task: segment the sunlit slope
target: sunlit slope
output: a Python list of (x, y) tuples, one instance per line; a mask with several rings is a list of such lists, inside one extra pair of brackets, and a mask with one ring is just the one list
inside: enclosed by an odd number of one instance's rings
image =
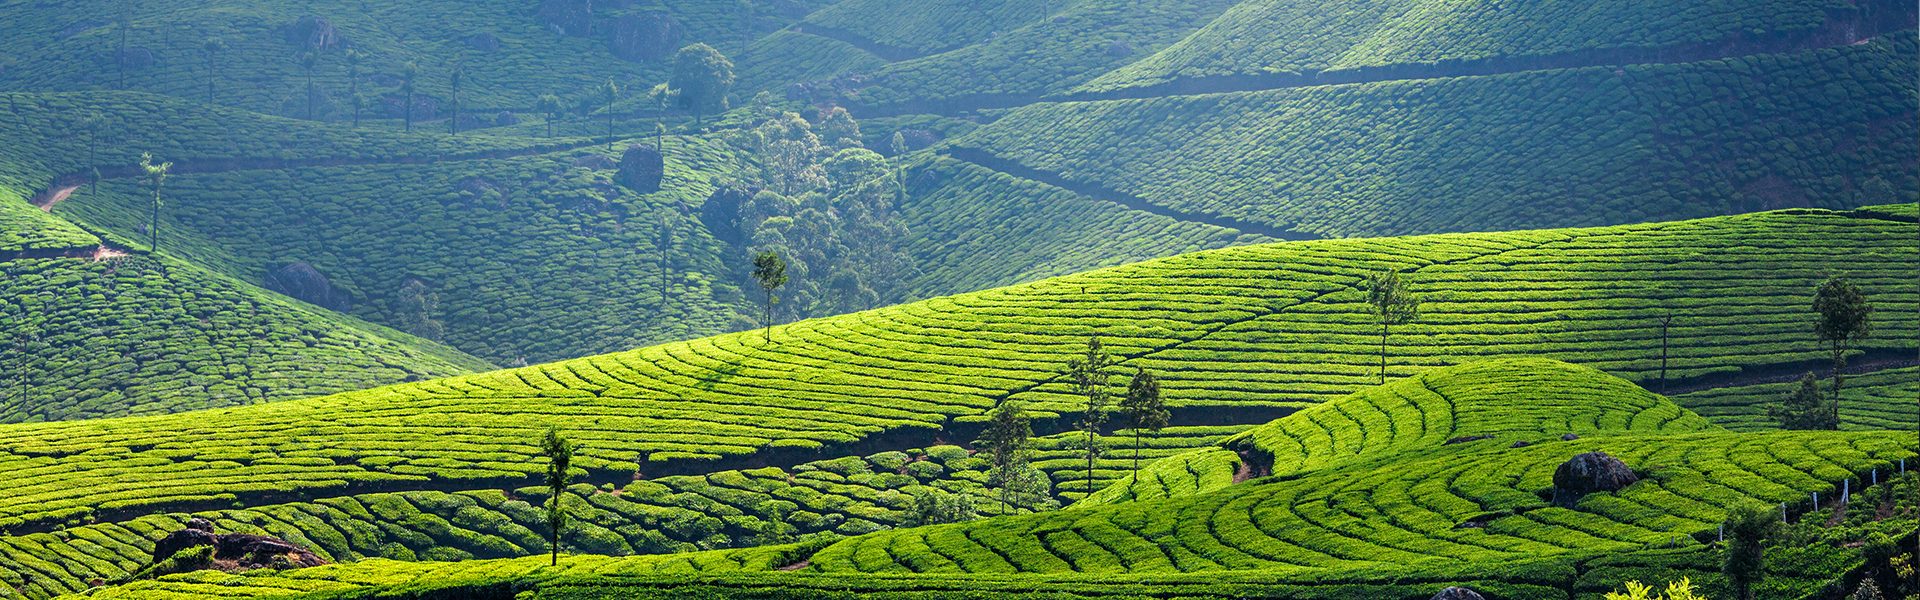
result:
[(1308, 406), (1373, 384), (1378, 338), (1353, 285), (1375, 269), (1400, 268), (1427, 299), (1421, 322), (1401, 328), (1390, 348), (1395, 379), (1431, 367), (1502, 357), (1561, 357), (1644, 382), (1658, 375), (1656, 314), (1676, 312), (1670, 377), (1734, 376), (1743, 367), (1815, 360), (1823, 354), (1805, 330), (1811, 289), (1827, 272), (1845, 269), (1882, 308), (1879, 334), (1859, 345), (1864, 352), (1911, 351), (1915, 294), (1909, 271), (1910, 223), (1835, 213), (1805, 211), (1613, 228), (1275, 244), (1205, 252), (1017, 286), (776, 327), (769, 342), (757, 330), (545, 365), (282, 403), (179, 415), (0, 427), (1, 467), (17, 475), (0, 486), (0, 522), (29, 529), (87, 516), (111, 521), (156, 510), (371, 490), (515, 485), (540, 469), (532, 443), (547, 426), (563, 427), (586, 444), (578, 463), (597, 479), (616, 480), (640, 471), (695, 469), (698, 461), (762, 452), (800, 452), (883, 433), (934, 432), (951, 418), (978, 416), (1003, 397), (1024, 397), (1043, 410), (1070, 412), (1073, 400), (1056, 381), (1062, 364), (1098, 332), (1128, 371), (1137, 364), (1157, 370), (1175, 410), (1243, 404)]
[(1197, 32), (1151, 56), (1084, 85), (1087, 90), (1109, 91), (1196, 79), (1283, 74), (1336, 73), (1399, 65), (1414, 71), (1478, 61), (1535, 59), (1538, 67), (1550, 67), (1554, 58), (1627, 51), (1668, 49), (1670, 55), (1681, 56), (1692, 46), (1739, 41), (1786, 40), (1864, 30), (1877, 21), (1899, 22), (1903, 7), (1891, 1), (1768, 0), (1759, 2), (1711, 1), (1680, 5), (1646, 0), (1616, 0), (1601, 2), (1512, 4), (1489, 1), (1420, 0), (1401, 2), (1344, 2), (1321, 0), (1245, 0)]
[[(1914, 429), (1920, 422), (1920, 367), (1902, 367), (1845, 375), (1840, 411), (1841, 429), (1863, 430), (1874, 429)], [(1720, 424), (1736, 430), (1764, 430), (1779, 428), (1779, 422), (1768, 415), (1768, 408), (1783, 402), (1801, 386), (1798, 382), (1785, 380), (1750, 385), (1703, 390), (1674, 395), (1676, 401)], [(1831, 385), (1830, 374), (1825, 369), (1809, 368), (1818, 376), (1821, 393), (1828, 393)]]
[[(678, 586), (819, 585), (841, 575), (841, 589), (937, 591), (958, 575), (986, 576), (975, 590), (998, 589), (1000, 575), (1041, 574), (1024, 588), (1096, 591), (1078, 583), (1139, 592), (1165, 586), (1192, 598), (1292, 591), (1286, 597), (1323, 598), (1415, 597), (1456, 582), (1513, 598), (1562, 598), (1585, 578), (1577, 563), (1604, 555), (1620, 559), (1670, 546), (1697, 551), (1733, 505), (1754, 501), (1798, 505), (1810, 492), (1828, 492), (1841, 482), (1916, 456), (1912, 440), (1902, 433), (1785, 432), (1745, 435), (1719, 430), (1663, 399), (1589, 369), (1540, 360), (1512, 360), (1447, 368), (1326, 406), (1370, 405), (1393, 417), (1424, 418), (1451, 411), (1459, 427), (1480, 426), (1504, 436), (1449, 444), (1377, 444), (1342, 464), (1243, 482), (1199, 495), (880, 532), (832, 542), (660, 557), (572, 559), (560, 569), (538, 569), (534, 558), (446, 565), (374, 562), (241, 577), (197, 573), (107, 590), (101, 598), (170, 598), (216, 590), (241, 597), (404, 589), (472, 592), (510, 581), (528, 587), (571, 589), (573, 594)], [(1598, 449), (1620, 458), (1644, 478), (1621, 491), (1593, 493), (1563, 506), (1550, 503), (1553, 470), (1570, 456)], [(1374, 397), (1426, 384), (1456, 394), (1449, 406), (1373, 405)], [(1289, 420), (1319, 430), (1312, 412), (1282, 417), (1262, 432), (1286, 428)], [(1584, 430), (1579, 440), (1539, 439), (1539, 431)], [(1397, 426), (1355, 419), (1356, 428), (1371, 434)], [(1518, 448), (1513, 439), (1539, 440)]]
[(1204, 222), (1238, 221), (1320, 236), (1378, 235), (1625, 223), (1795, 207), (1843, 208), (1912, 199), (1920, 187), (1912, 172), (1920, 159), (1914, 126), (1916, 61), (1920, 48), (1911, 35), (1895, 34), (1851, 46), (1700, 62), (1517, 72), (1507, 74), (1107, 101), (1046, 103), (1023, 107), (951, 143), (954, 156), (1002, 170), (1033, 170), (1077, 187), (1106, 190)]
[(301, 398), (490, 369), (492, 365), (440, 345), (294, 301), (172, 259), (160, 261), (141, 255), (118, 258), (20, 258), (0, 262), (0, 342), (6, 349), (4, 386), (0, 392), (0, 421), (15, 422), (165, 413)]
[(1338, 469), (1344, 465), (1438, 450), (1451, 444), (1509, 445), (1518, 442), (1529, 444), (1606, 433), (1688, 433), (1724, 431), (1705, 419), (1634, 384), (1592, 368), (1546, 359), (1505, 359), (1431, 370), (1308, 408), (1227, 439), (1213, 449), (1201, 450), (1152, 465), (1133, 481), (1125, 479), (1076, 505), (1094, 505), (1195, 494), (1228, 485), (1237, 474), (1287, 476)]

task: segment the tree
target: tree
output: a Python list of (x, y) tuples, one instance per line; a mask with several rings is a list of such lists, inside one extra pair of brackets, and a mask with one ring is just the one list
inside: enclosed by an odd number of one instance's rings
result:
[(753, 128), (751, 138), (758, 145), (755, 149), (762, 163), (763, 177), (767, 184), (786, 196), (793, 196), (827, 184), (822, 161), (829, 152), (806, 120), (797, 113), (785, 112)]
[(1768, 413), (1770, 417), (1779, 421), (1783, 429), (1794, 430), (1838, 430), (1837, 413), (1829, 408), (1829, 400), (1818, 391), (1817, 379), (1813, 373), (1808, 372), (1801, 378), (1799, 388), (1782, 402), (1768, 407)]
[(451, 92), (450, 101), (451, 118), (449, 122), (450, 134), (458, 136), (459, 131), (460, 101), (460, 93), (461, 85), (465, 76), (463, 67), (456, 65), (450, 73)]
[(757, 281), (766, 294), (765, 311), (766, 341), (771, 343), (770, 330), (773, 323), (772, 308), (778, 301), (775, 291), (788, 282), (787, 264), (777, 252), (770, 250), (759, 252), (753, 259), (752, 277)]
[(413, 128), (413, 118), (415, 83), (420, 71), (418, 64), (410, 61), (403, 66), (402, 75), (402, 88), (404, 99), (404, 115), (405, 131), (411, 132)]
[(352, 107), (352, 127), (359, 127), (361, 111), (366, 101), (361, 95), (359, 89), (359, 67), (365, 56), (360, 50), (350, 48), (346, 52), (346, 58), (348, 66), (348, 79), (350, 100)]
[(1108, 418), (1108, 378), (1106, 370), (1113, 362), (1111, 357), (1104, 349), (1098, 334), (1089, 337), (1084, 356), (1070, 358), (1066, 366), (1066, 374), (1074, 394), (1083, 398), (1083, 414), (1076, 426), (1083, 434), (1086, 463), (1086, 493), (1092, 493), (1094, 464), (1100, 453), (1099, 435)]
[(130, 0), (121, 3), (121, 11), (117, 18), (118, 30), (118, 43), (115, 56), (116, 64), (118, 68), (116, 88), (126, 90), (126, 71), (128, 40), (131, 24), (131, 16), (134, 3)]
[(1830, 277), (1816, 289), (1813, 308), (1817, 315), (1815, 334), (1828, 344), (1832, 362), (1831, 409), (1833, 413), (1832, 420), (1837, 427), (1847, 353), (1852, 343), (1871, 334), (1870, 318), (1873, 308), (1861, 290), (1846, 277)]
[(1744, 504), (1733, 509), (1725, 526), (1727, 534), (1727, 548), (1722, 570), (1736, 589), (1738, 600), (1752, 600), (1754, 596), (1752, 588), (1762, 577), (1765, 564), (1765, 541), (1779, 525), (1779, 515), (1769, 507), (1757, 504)]
[(444, 325), (433, 317), (438, 311), (438, 296), (420, 280), (410, 278), (402, 286), (396, 296), (398, 325), (407, 332), (425, 339), (439, 341), (444, 338), (445, 330)]
[(163, 204), (162, 197), (162, 187), (164, 182), (169, 176), (173, 163), (169, 161), (154, 165), (152, 154), (143, 152), (139, 165), (142, 170), (142, 174), (150, 186), (152, 194), (152, 209), (149, 227), (150, 241), (150, 252), (158, 255), (159, 219)]
[(547, 137), (553, 137), (553, 125), (563, 110), (563, 105), (561, 100), (556, 94), (548, 93), (540, 95), (536, 104), (536, 110), (545, 115)]
[(656, 152), (660, 153), (664, 156), (664, 138), (667, 133), (667, 128), (663, 123), (655, 122)]
[(614, 146), (614, 105), (621, 89), (616, 82), (610, 78), (602, 88), (606, 99), (606, 104), (608, 149), (612, 150)]
[(1170, 416), (1163, 403), (1159, 383), (1152, 373), (1140, 366), (1129, 383), (1127, 394), (1120, 407), (1134, 433), (1135, 443), (1133, 462), (1133, 469), (1136, 475), (1139, 469), (1142, 430), (1150, 430), (1157, 435), (1168, 423)]
[(300, 56), (300, 61), (305, 80), (305, 119), (314, 120), (314, 88), (313, 75), (318, 63), (318, 54), (314, 52), (305, 52)]
[(836, 150), (862, 147), (861, 134), (858, 123), (845, 108), (836, 106), (821, 113), (819, 131), (824, 142)]
[(950, 493), (939, 488), (928, 487), (913, 496), (913, 502), (903, 518), (903, 525), (911, 527), (963, 522), (977, 518), (972, 495), (966, 492)]
[(1367, 299), (1373, 316), (1377, 318), (1381, 326), (1379, 381), (1384, 385), (1386, 378), (1387, 354), (1387, 343), (1391, 326), (1412, 322), (1418, 315), (1419, 298), (1410, 292), (1397, 269), (1369, 275), (1366, 283)]
[(218, 54), (227, 48), (224, 43), (219, 37), (210, 37), (203, 42), (202, 51), (206, 63), (207, 71), (206, 89), (207, 103), (210, 107), (214, 103), (215, 93), (215, 79)]
[(727, 106), (727, 97), (734, 83), (733, 63), (718, 51), (705, 43), (697, 43), (682, 48), (676, 54), (668, 86), (677, 92), (677, 97), (681, 106), (695, 113), (697, 123), (702, 124), (705, 113), (724, 111)]
[(542, 444), (542, 452), (549, 462), (546, 473), (545, 482), (549, 492), (547, 504), (547, 515), (551, 556), (550, 564), (557, 566), (557, 560), (560, 549), (559, 537), (568, 520), (562, 504), (570, 474), (571, 461), (578, 447), (569, 441), (556, 429), (549, 428), (546, 432)]
[(1012, 498), (1018, 489), (1015, 484), (1026, 470), (1030, 469), (1032, 428), (1030, 415), (1025, 412), (1019, 400), (1010, 398), (1002, 400), (989, 414), (987, 426), (975, 444), (987, 453), (990, 466), (987, 485), (999, 488), (1003, 515), (1011, 512)]

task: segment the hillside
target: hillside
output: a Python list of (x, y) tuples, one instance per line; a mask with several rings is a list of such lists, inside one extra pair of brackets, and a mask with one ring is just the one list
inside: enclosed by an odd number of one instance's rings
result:
[[(1511, 598), (1563, 597), (1590, 579), (1609, 582), (1615, 574), (1578, 568), (1605, 553), (1616, 566), (1641, 553), (1670, 569), (1684, 563), (1658, 559), (1674, 546), (1697, 550), (1730, 505), (1750, 499), (1794, 503), (1810, 491), (1830, 490), (1836, 481), (1916, 455), (1911, 441), (1896, 433), (1725, 433), (1666, 400), (1593, 370), (1542, 360), (1514, 360), (1440, 369), (1317, 407), (1318, 412), (1377, 412), (1389, 419), (1457, 427), (1504, 434), (1494, 439), (1448, 444), (1426, 434), (1420, 443), (1359, 443), (1365, 457), (1336, 468), (1326, 463), (1193, 496), (874, 533), (834, 542), (663, 557), (570, 559), (564, 570), (540, 569), (533, 560), (492, 561), (455, 567), (375, 561), (297, 572), (295, 577), (267, 574), (246, 577), (189, 575), (110, 590), (95, 597), (166, 598), (218, 585), (224, 595), (247, 596), (307, 592), (319, 597), (356, 590), (438, 590), (485, 594), (495, 582), (545, 583), (540, 598), (683, 586), (823, 585), (833, 582), (843, 589), (928, 592), (960, 582), (954, 574), (987, 574), (969, 589), (1005, 589), (992, 574), (1049, 574), (1024, 584), (1066, 590), (1092, 585), (1091, 574), (1144, 591), (1167, 587), (1198, 598), (1284, 591), (1325, 599), (1424, 595), (1448, 583), (1466, 583)], [(1616, 493), (1592, 493), (1572, 504), (1554, 505), (1536, 491), (1552, 488), (1552, 466), (1572, 455), (1598, 449), (1619, 456), (1649, 477)], [(1411, 405), (1379, 405), (1377, 398), (1423, 392), (1445, 395), (1453, 418)], [(1311, 410), (1271, 422), (1257, 432), (1325, 431)], [(1744, 472), (1737, 482), (1705, 478), (1704, 473), (1732, 469)], [(1572, 442), (1541, 436), (1568, 428), (1587, 435)], [(910, 578), (844, 577), (850, 573), (915, 575)], [(1506, 442), (1513, 436), (1542, 441), (1522, 448)], [(1355, 432), (1378, 432), (1377, 422)]]
[[(1561, 357), (1646, 383), (1659, 375), (1658, 332), (1649, 315), (1676, 311), (1670, 378), (1691, 382), (1737, 381), (1745, 370), (1804, 364), (1821, 356), (1811, 338), (1799, 343), (1809, 291), (1824, 273), (1843, 266), (1884, 309), (1878, 333), (1859, 348), (1868, 355), (1911, 352), (1915, 295), (1909, 270), (1910, 224), (1864, 214), (1799, 211), (1642, 226), (1272, 244), (1206, 252), (1024, 285), (777, 327), (769, 344), (757, 330), (599, 357), (304, 400), (165, 416), (0, 427), (15, 477), (0, 498), (0, 513), (16, 533), (46, 531), (58, 524), (118, 524), (153, 512), (251, 507), (382, 492), (512, 489), (539, 468), (530, 443), (546, 425), (563, 427), (586, 445), (576, 463), (594, 484), (758, 465), (777, 465), (969, 438), (967, 421), (1002, 397), (1024, 397), (1046, 411), (1069, 412), (1073, 403), (1053, 381), (1088, 333), (1100, 332), (1125, 369), (1138, 364), (1158, 371), (1176, 414), (1308, 406), (1373, 385), (1378, 337), (1350, 285), (1368, 269), (1402, 265), (1426, 300), (1423, 318), (1394, 337), (1391, 374), (1397, 379), (1433, 367), (1501, 357)], [(1742, 437), (1696, 439), (1702, 461)], [(1546, 460), (1541, 450), (1515, 449), (1489, 462)], [(628, 516), (601, 525), (617, 530)]]

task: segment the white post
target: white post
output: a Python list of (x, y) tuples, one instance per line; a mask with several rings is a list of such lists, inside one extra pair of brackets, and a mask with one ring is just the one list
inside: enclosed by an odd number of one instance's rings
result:
[(1850, 479), (1843, 480), (1843, 488), (1841, 502), (1844, 503), (1850, 499)]

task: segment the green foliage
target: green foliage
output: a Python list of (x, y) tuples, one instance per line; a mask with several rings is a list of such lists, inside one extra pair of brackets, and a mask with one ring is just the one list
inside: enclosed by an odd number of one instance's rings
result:
[(1766, 565), (1765, 548), (1766, 540), (1779, 528), (1779, 514), (1769, 506), (1743, 503), (1732, 510), (1725, 526), (1727, 542), (1726, 555), (1722, 570), (1733, 583), (1738, 597), (1742, 600), (1751, 600), (1753, 596), (1752, 588), (1758, 581)]
[[(1920, 408), (1912, 401), (1920, 392), (1920, 367), (1886, 369), (1848, 376), (1848, 385), (1842, 392), (1839, 429), (1903, 429), (1920, 420)], [(1804, 382), (1781, 382), (1725, 387), (1677, 395), (1673, 398), (1688, 408), (1728, 428), (1745, 431), (1780, 427), (1781, 421), (1767, 411), (1783, 399), (1803, 395)], [(1813, 394), (1823, 405), (1830, 398), (1816, 389)], [(1828, 407), (1821, 420), (1830, 419), (1832, 410)]]
[(1836, 400), (1819, 392), (1816, 380), (1812, 373), (1807, 373), (1800, 380), (1798, 388), (1780, 403), (1768, 405), (1767, 412), (1769, 417), (1778, 421), (1780, 429), (1799, 430), (1839, 430), (1838, 410), (1832, 405)]
[(1671, 582), (1661, 591), (1657, 591), (1655, 587), (1643, 584), (1637, 581), (1629, 581), (1626, 585), (1625, 592), (1609, 592), (1606, 596), (1606, 600), (1707, 600), (1707, 598), (1697, 593), (1689, 579), (1683, 578), (1677, 581)]
[(546, 432), (541, 445), (542, 453), (548, 461), (545, 478), (548, 494), (546, 512), (552, 564), (557, 565), (560, 552), (560, 538), (568, 520), (568, 514), (562, 501), (566, 498), (565, 492), (571, 473), (571, 465), (576, 449), (575, 445), (564, 437), (558, 430), (549, 428)]
[(727, 108), (727, 97), (735, 82), (733, 62), (712, 47), (703, 43), (697, 43), (680, 49), (673, 59), (673, 66), (669, 86), (675, 93), (681, 107), (700, 115), (722, 112)]

